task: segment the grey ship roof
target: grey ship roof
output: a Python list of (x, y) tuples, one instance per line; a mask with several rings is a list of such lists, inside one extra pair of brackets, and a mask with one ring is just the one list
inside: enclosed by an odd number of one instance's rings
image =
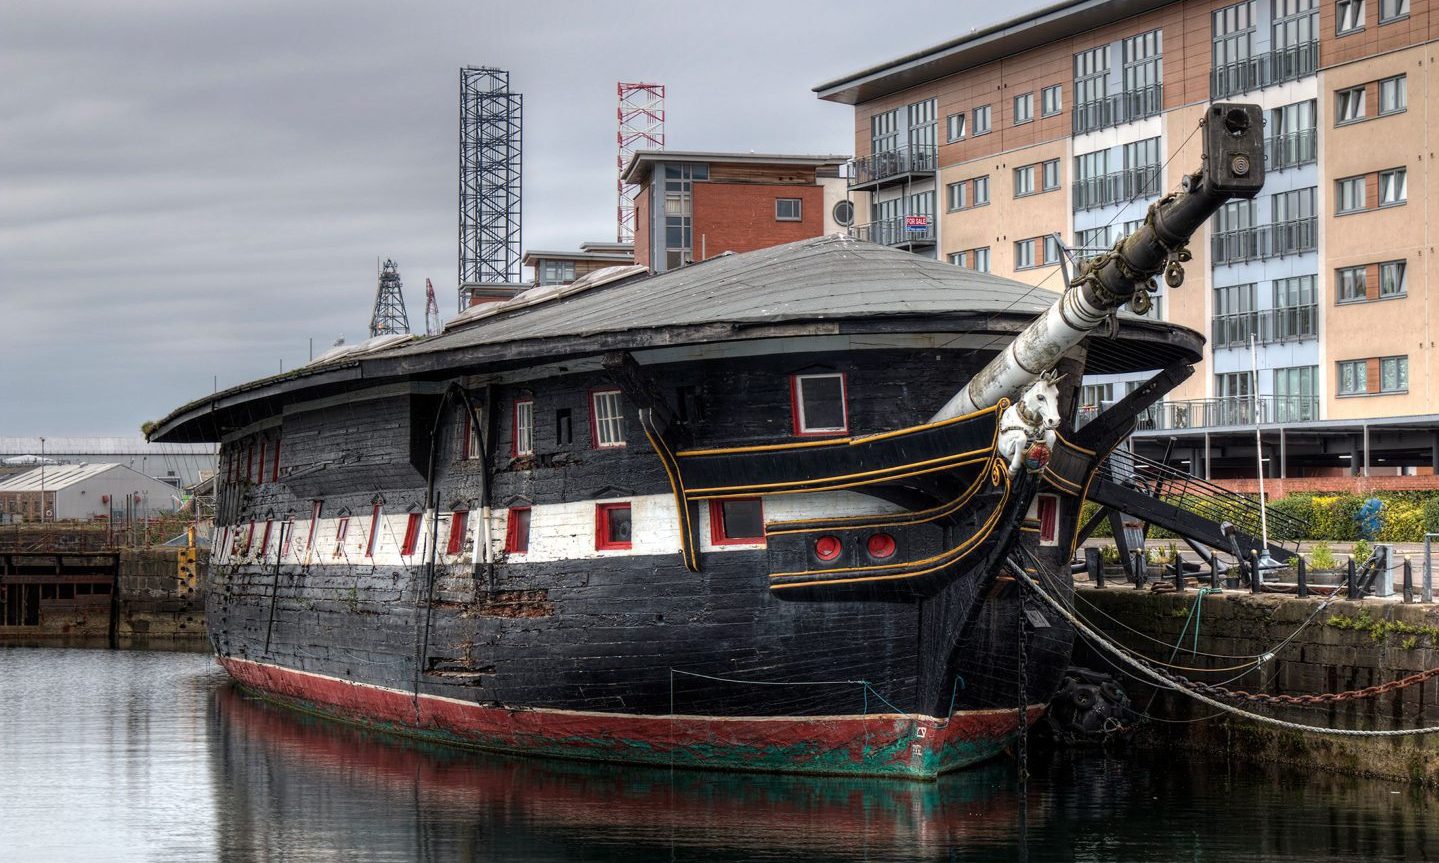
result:
[[(181, 407), (159, 423), (152, 440), (213, 440), (219, 429), (244, 424), (227, 414), (253, 419), (286, 403), (373, 385), (382, 380), (433, 379), (616, 351), (783, 336), (873, 333), (946, 332), (993, 333), (1001, 345), (1057, 300), (1060, 293), (842, 236), (826, 236), (741, 254), (727, 254), (665, 274), (631, 276), (545, 302), (449, 325), (443, 334), (318, 362), (291, 372), (232, 388)], [(1090, 339), (1087, 367), (1091, 372), (1141, 371), (1200, 358), (1203, 337), (1186, 328), (1123, 314), (1118, 339)], [(257, 403), (267, 398), (275, 403), (263, 411)]]

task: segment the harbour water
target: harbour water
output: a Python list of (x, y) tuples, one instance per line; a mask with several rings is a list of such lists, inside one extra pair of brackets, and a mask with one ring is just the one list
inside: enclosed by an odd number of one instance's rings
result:
[(0, 861), (27, 861), (626, 861), (664, 860), (843, 861), (974, 860), (1104, 861), (1439, 860), (1439, 796), (1411, 786), (1173, 756), (1081, 754), (1032, 759), (1033, 778), (1021, 788), (1008, 758), (928, 784), (622, 768), (609, 765), (533, 761), (427, 747), (289, 712), (240, 693), (204, 654), (17, 648), (0, 650)]

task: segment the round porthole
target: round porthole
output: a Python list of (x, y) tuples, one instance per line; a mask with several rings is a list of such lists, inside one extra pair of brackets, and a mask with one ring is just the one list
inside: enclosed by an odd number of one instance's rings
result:
[(866, 547), (870, 556), (877, 559), (884, 559), (892, 556), (896, 550), (896, 542), (891, 535), (884, 533), (878, 533), (870, 536), (867, 541)]
[(836, 224), (844, 227), (848, 227), (852, 225), (854, 220), (854, 208), (853, 203), (847, 200), (843, 200), (836, 203), (832, 211), (832, 215)]
[(815, 542), (814, 549), (816, 557), (822, 561), (832, 561), (838, 557), (842, 549), (842, 544), (838, 538), (830, 535), (819, 537)]

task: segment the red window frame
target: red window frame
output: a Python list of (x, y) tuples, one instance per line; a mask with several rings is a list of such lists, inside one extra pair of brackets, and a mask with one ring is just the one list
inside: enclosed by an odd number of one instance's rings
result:
[(455, 510), (452, 515), (447, 543), (447, 554), (453, 555), (461, 553), (466, 532), (469, 512), (465, 510)]
[[(793, 435), (803, 437), (817, 437), (843, 435), (849, 433), (847, 399), (847, 374), (842, 372), (823, 372), (819, 373), (795, 374), (790, 376), (790, 387)], [(802, 386), (801, 379), (826, 377), (838, 377), (840, 381), (840, 394), (842, 417), (842, 427), (835, 429), (805, 429), (802, 414), (802, 401), (800, 397)]]
[[(507, 553), (516, 554), (523, 554), (528, 552), (532, 513), (532, 508), (527, 506), (509, 508), (507, 516), (505, 549)], [(524, 514), (523, 530), (521, 530), (520, 513)]]
[(281, 559), (289, 555), (293, 539), (293, 519), (288, 519), (281, 524), (281, 534), (282, 542), (279, 554)]
[(251, 521), (248, 525), (245, 541), (241, 551), (241, 556), (247, 556), (252, 548), (255, 529), (255, 522)]
[(366, 544), (366, 550), (365, 554), (366, 558), (373, 558), (379, 533), (379, 528), (381, 513), (381, 505), (376, 503), (373, 507)]
[(322, 510), (323, 500), (312, 500), (312, 514), (305, 547), (307, 552), (313, 548)]
[(338, 559), (342, 557), (350, 519), (348, 515), (340, 517), (337, 527), (336, 539), (332, 557)]
[(254, 449), (254, 440), (247, 442), (246, 449), (246, 457), (245, 478), (248, 482), (253, 475)]
[(271, 481), (278, 481), (278, 476), (280, 464), (281, 444), (280, 439), (277, 437), (274, 442), (273, 462), (271, 476)]
[(1059, 510), (1059, 498), (1054, 495), (1042, 494), (1037, 496), (1037, 513), (1039, 525), (1039, 541), (1041, 545), (1056, 545), (1058, 541), (1058, 535), (1057, 522)]
[(419, 512), (413, 512), (408, 515), (405, 532), (400, 552), (402, 556), (413, 555), (417, 544), (423, 514)]
[(265, 523), (258, 552), (259, 559), (263, 562), (268, 552), (268, 546), (272, 530), (273, 520), (266, 520)]
[(610, 524), (610, 513), (621, 510), (630, 512), (632, 533), (634, 525), (632, 507), (630, 502), (596, 504), (595, 519), (595, 550), (628, 550), (633, 548), (633, 532), (629, 541), (612, 541), (608, 539)]
[[(533, 398), (527, 397), (518, 399), (514, 402), (512, 412), (512, 426), (511, 453), (512, 457), (516, 457), (532, 455), (534, 450), (535, 416)], [(521, 405), (529, 405), (529, 419), (530, 445), (528, 449), (521, 450), (519, 444), (519, 435), (520, 429), (519, 418)]]
[[(618, 394), (623, 401), (623, 393), (619, 388), (611, 387), (604, 387), (589, 390), (589, 421), (591, 436), (591, 446), (595, 449), (613, 449), (626, 447), (628, 442), (622, 438), (619, 442), (609, 443), (601, 443), (599, 438), (597, 408), (596, 398), (600, 395), (611, 394)], [(623, 412), (621, 412), (621, 422), (623, 423)]]
[(761, 525), (763, 525), (763, 506), (761, 498), (734, 498), (727, 500), (714, 499), (709, 501), (710, 540), (713, 545), (753, 545), (766, 543), (766, 537), (762, 534), (756, 537), (732, 537), (727, 535), (724, 513), (724, 503), (729, 502), (752, 501), (760, 505)]

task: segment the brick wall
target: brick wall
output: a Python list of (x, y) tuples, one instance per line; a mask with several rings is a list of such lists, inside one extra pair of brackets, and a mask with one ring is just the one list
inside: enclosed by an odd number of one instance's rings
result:
[[(799, 186), (791, 184), (731, 184), (696, 182), (693, 186), (693, 250), (697, 261), (702, 255), (711, 257), (726, 251), (745, 252), (822, 235), (824, 222), (823, 189), (818, 186)], [(779, 198), (800, 198), (801, 202), (801, 221), (778, 221), (775, 217), (775, 201)]]
[[(1347, 476), (1305, 477), (1265, 480), (1265, 489), (1267, 497), (1272, 500), (1294, 493), (1311, 493), (1324, 492), (1358, 494), (1381, 491), (1439, 490), (1439, 476), (1431, 475), (1416, 476)], [(1218, 485), (1236, 492), (1258, 494), (1258, 481), (1254, 479), (1218, 479), (1213, 481)]]

